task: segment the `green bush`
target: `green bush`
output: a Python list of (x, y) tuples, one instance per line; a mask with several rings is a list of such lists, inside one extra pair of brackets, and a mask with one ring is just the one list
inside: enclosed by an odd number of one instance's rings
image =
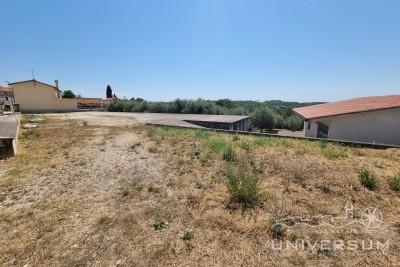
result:
[(252, 121), (254, 126), (258, 128), (265, 129), (273, 129), (274, 125), (275, 125), (275, 121), (272, 110), (266, 107), (262, 107), (257, 109), (252, 116)]
[(230, 145), (226, 147), (225, 148), (223, 151), (223, 158), (225, 161), (229, 161), (231, 162), (235, 160), (235, 150), (233, 146), (231, 145)]
[(392, 190), (396, 191), (400, 191), (400, 176), (394, 176), (396, 177), (392, 177), (389, 181), (389, 185)]
[(374, 175), (370, 173), (367, 169), (363, 169), (360, 171), (359, 178), (362, 185), (370, 190), (372, 190), (376, 189), (377, 185), (377, 181)]
[(256, 203), (259, 199), (261, 192), (259, 178), (252, 170), (249, 170), (245, 164), (241, 163), (239, 167), (235, 170), (231, 167), (228, 168), (227, 177), (227, 186), (233, 200), (237, 201), (242, 204), (246, 206), (251, 206)]
[(270, 223), (270, 231), (273, 237), (276, 238), (282, 238), (285, 234), (286, 230), (283, 225), (279, 223), (274, 220), (271, 220)]

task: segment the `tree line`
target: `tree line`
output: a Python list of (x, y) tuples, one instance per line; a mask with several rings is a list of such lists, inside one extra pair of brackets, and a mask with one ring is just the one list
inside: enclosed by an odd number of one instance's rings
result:
[(265, 129), (283, 128), (293, 130), (301, 130), (303, 127), (303, 120), (292, 112), (292, 108), (310, 105), (316, 103), (309, 103), (287, 102), (276, 100), (262, 102), (256, 101), (234, 101), (227, 99), (222, 99), (214, 101), (210, 100), (205, 100), (200, 98), (196, 100), (187, 100), (179, 99), (169, 102), (158, 102), (146, 101), (140, 98), (131, 98), (130, 100), (124, 99), (114, 99), (108, 107), (108, 111), (119, 112), (138, 112), (161, 113), (205, 114), (224, 115), (247, 115), (252, 116), (253, 126), (258, 128)]

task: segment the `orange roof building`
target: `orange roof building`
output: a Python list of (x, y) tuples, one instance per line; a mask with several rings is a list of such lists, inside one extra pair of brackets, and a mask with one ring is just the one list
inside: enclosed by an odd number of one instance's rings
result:
[(304, 136), (309, 137), (326, 138), (330, 139), (369, 143), (373, 143), (395, 145), (400, 145), (400, 95), (390, 95), (386, 96), (379, 96), (363, 97), (334, 102), (293, 109), (295, 113), (304, 118)]

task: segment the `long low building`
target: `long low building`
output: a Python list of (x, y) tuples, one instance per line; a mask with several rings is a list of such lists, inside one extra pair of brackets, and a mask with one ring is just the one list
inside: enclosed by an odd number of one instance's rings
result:
[(391, 95), (387, 96), (380, 96), (364, 97), (304, 107), (294, 109), (294, 112), (304, 118), (304, 133), (306, 137), (325, 138), (337, 140), (394, 145), (400, 145), (400, 95)]
[(186, 127), (205, 128), (219, 129), (239, 131), (248, 131), (251, 127), (251, 117), (247, 116), (225, 115), (216, 115), (194, 114), (184, 114), (162, 113), (130, 113), (138, 120), (145, 123)]

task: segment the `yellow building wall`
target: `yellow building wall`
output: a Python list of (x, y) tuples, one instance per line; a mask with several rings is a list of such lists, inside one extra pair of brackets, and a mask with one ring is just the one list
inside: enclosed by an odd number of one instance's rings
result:
[(60, 93), (52, 87), (38, 82), (30, 81), (28, 82), (13, 84), (12, 87), (16, 104), (19, 104), (22, 112), (52, 112), (73, 111), (77, 110), (77, 99), (63, 99), (59, 97)]

